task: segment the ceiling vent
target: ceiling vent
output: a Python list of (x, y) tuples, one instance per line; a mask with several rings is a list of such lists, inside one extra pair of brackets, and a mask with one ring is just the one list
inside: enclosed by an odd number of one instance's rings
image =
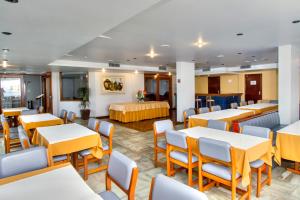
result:
[(207, 68), (203, 68), (202, 72), (203, 70), (203, 72), (207, 72), (211, 71), (211, 68), (209, 67), (205, 67)]
[(109, 63), (109, 67), (115, 67), (116, 68), (120, 67), (120, 64), (116, 63)]
[(159, 66), (159, 70), (164, 71), (168, 70), (167, 69), (167, 66)]
[(251, 67), (251, 65), (247, 65), (243, 66), (240, 66), (240, 69), (250, 69)]

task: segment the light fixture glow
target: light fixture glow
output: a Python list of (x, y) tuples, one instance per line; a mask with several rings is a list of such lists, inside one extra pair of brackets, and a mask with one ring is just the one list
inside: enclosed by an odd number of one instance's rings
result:
[(173, 74), (170, 72), (167, 74), (170, 76)]
[(105, 73), (106, 72), (105, 68), (102, 68), (102, 72)]
[(113, 39), (110, 37), (105, 35), (101, 35), (97, 37), (99, 38), (108, 39)]
[(155, 50), (153, 49), (151, 49), (149, 53), (145, 55), (148, 56), (151, 58), (153, 58), (159, 55), (153, 51)]
[(8, 64), (8, 61), (7, 60), (3, 60), (2, 62), (2, 66), (3, 68), (7, 68)]
[(170, 47), (170, 45), (168, 44), (162, 44), (159, 46), (164, 47)]
[(138, 74), (138, 70), (135, 70), (135, 74)]
[(223, 58), (224, 56), (225, 55), (221, 54), (216, 57), (220, 58)]
[(201, 48), (206, 45), (209, 44), (201, 39), (203, 38), (199, 38), (197, 42), (194, 43), (194, 45), (199, 47), (200, 48)]

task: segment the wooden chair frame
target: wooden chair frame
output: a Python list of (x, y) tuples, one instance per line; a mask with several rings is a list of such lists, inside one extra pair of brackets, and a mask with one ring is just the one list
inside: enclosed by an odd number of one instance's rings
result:
[(67, 124), (67, 113), (66, 111), (63, 117), (64, 118), (60, 118), (62, 119), (64, 124)]
[(128, 200), (134, 200), (135, 198), (135, 191), (138, 175), (138, 169), (137, 167), (132, 169), (132, 174), (130, 184), (128, 190), (127, 190), (124, 188), (115, 180), (109, 175), (108, 170), (106, 173), (106, 191), (111, 191), (111, 182), (112, 182), (118, 186), (121, 190), (127, 194), (128, 198)]
[(152, 177), (151, 186), (150, 187), (149, 200), (152, 200), (153, 199), (152, 195), (155, 182), (155, 177)]
[(10, 153), (11, 148), (19, 147), (21, 144), (19, 138), (13, 139), (10, 138), (10, 130), (9, 125), (7, 121), (5, 121), (2, 123), (3, 127), (3, 133), (4, 139), (5, 151), (6, 155), (8, 153)]
[(187, 114), (185, 110), (183, 113), (183, 118), (184, 128), (188, 128), (188, 119), (189, 121)]
[[(231, 198), (232, 200), (236, 199), (236, 193), (240, 194), (241, 196), (240, 200), (241, 199), (250, 199), (251, 193), (251, 172), (249, 173), (250, 181), (249, 185), (247, 187), (247, 191), (238, 188), (238, 183), (242, 180), (242, 176), (238, 177), (240, 178), (235, 178), (236, 170), (236, 151), (232, 146), (230, 149), (231, 158), (231, 162), (226, 162), (216, 159), (210, 157), (204, 156), (199, 152), (198, 157), (198, 177), (199, 175), (198, 184), (199, 190), (202, 192), (209, 189), (214, 186), (219, 186), (220, 183), (230, 188), (231, 188)], [(205, 163), (210, 162), (211, 162), (225, 166), (230, 167), (231, 169), (232, 176), (232, 180), (230, 181), (221, 178), (215, 175), (202, 171), (202, 165), (205, 160)], [(203, 178), (207, 178), (209, 182), (205, 185), (203, 185)]]
[[(178, 165), (183, 168), (188, 170), (188, 180), (187, 182), (189, 186), (191, 186), (195, 184), (197, 184), (197, 182), (193, 182), (192, 176), (193, 174), (193, 168), (197, 167), (198, 166), (198, 162), (197, 161), (193, 163), (192, 162), (192, 157), (193, 155), (191, 145), (191, 138), (189, 137), (186, 138), (187, 144), (187, 149), (185, 149), (169, 144), (167, 144), (166, 157), (167, 155), (167, 176), (171, 176), (175, 175), (176, 170), (174, 170), (174, 164)], [(182, 152), (187, 153), (188, 157), (188, 163), (185, 163), (170, 157), (170, 153), (173, 151), (178, 151)]]
[(74, 114), (71, 119), (68, 119), (66, 116), (67, 120), (66, 118), (67, 122), (68, 123), (74, 123), (77, 117), (75, 113)]

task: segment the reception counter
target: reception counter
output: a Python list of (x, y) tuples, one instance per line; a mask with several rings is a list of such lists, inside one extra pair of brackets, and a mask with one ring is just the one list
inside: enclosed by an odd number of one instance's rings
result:
[(230, 93), (224, 94), (204, 93), (196, 93), (196, 99), (201, 99), (202, 104), (201, 107), (206, 107), (206, 99), (209, 98), (213, 99), (215, 103), (215, 105), (220, 105), (222, 109), (226, 109), (230, 108), (230, 104), (234, 102), (235, 102), (239, 104), (241, 100), (242, 93)]

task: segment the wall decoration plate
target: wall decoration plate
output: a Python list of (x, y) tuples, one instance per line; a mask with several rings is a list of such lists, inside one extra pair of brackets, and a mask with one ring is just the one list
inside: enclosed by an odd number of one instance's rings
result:
[(125, 77), (121, 76), (104, 76), (101, 83), (102, 85), (102, 89), (103, 93), (117, 93), (121, 94), (125, 93), (124, 86), (125, 88)]

